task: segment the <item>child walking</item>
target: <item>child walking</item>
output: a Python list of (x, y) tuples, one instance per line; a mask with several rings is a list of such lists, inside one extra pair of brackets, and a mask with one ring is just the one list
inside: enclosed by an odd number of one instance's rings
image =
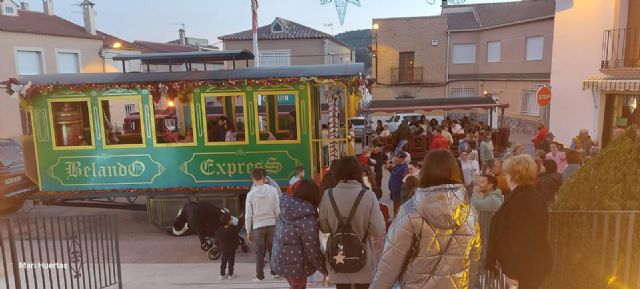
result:
[(327, 275), (323, 256), (320, 245), (317, 207), (320, 201), (320, 195), (318, 187), (312, 180), (301, 180), (293, 187), (293, 196), (284, 195), (280, 200), (281, 212), (277, 221), (273, 247), (273, 254), (271, 259), (272, 271), (286, 278), (290, 285), (290, 289), (304, 289), (307, 285), (307, 278), (317, 271)]
[[(230, 213), (224, 213), (220, 218), (221, 223), (223, 226), (219, 228), (216, 233), (216, 238), (220, 241), (221, 245), (220, 249), (222, 253), (220, 273), (220, 279), (222, 280), (235, 278), (234, 271), (236, 247), (241, 243), (238, 235), (241, 229), (240, 224), (234, 225), (234, 224)], [(226, 271), (228, 265), (228, 275)]]

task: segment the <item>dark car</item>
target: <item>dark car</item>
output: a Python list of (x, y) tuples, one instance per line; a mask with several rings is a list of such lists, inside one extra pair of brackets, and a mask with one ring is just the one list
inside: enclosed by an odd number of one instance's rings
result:
[(24, 202), (25, 198), (36, 191), (36, 187), (25, 174), (25, 170), (23, 158), (23, 152), (20, 144), (14, 140), (10, 139), (0, 139), (0, 214), (6, 214), (14, 211), (20, 208)]

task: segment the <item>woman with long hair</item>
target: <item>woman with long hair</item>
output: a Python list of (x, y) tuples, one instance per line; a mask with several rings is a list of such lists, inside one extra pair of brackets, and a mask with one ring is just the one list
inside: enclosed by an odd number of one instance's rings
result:
[(481, 251), (479, 226), (476, 213), (469, 203), (458, 164), (454, 156), (448, 150), (433, 150), (424, 159), (421, 172), (420, 186), (409, 200), (402, 205), (388, 232), (383, 254), (377, 268), (371, 288), (391, 289), (398, 282), (401, 288), (431, 288), (446, 289), (475, 288), (479, 278), (479, 264)]
[[(353, 231), (361, 241), (366, 253), (366, 257), (358, 271), (352, 273), (340, 272), (338, 264), (346, 262), (342, 252), (333, 256), (327, 256), (329, 279), (336, 284), (336, 289), (351, 289), (353, 284), (356, 289), (364, 289), (369, 288), (369, 284), (377, 262), (373, 240), (383, 237), (386, 229), (385, 222), (375, 193), (370, 190), (363, 189), (361, 166), (356, 157), (342, 157), (334, 171), (337, 182), (335, 187), (325, 192), (319, 207), (319, 224), (322, 232), (335, 234), (339, 226), (347, 216), (352, 216), (350, 225)], [(328, 245), (328, 252), (333, 248)]]

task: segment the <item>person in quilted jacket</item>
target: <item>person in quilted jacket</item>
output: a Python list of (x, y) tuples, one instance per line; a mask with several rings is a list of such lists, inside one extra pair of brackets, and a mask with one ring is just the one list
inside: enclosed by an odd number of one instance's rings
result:
[(430, 152), (424, 159), (421, 172), (420, 186), (412, 198), (402, 205), (387, 234), (385, 246), (372, 283), (370, 288), (381, 289), (392, 289), (397, 282), (402, 289), (459, 289), (476, 288), (479, 283), (481, 249), (480, 232), (477, 214), (466, 198), (466, 190), (462, 182), (458, 165), (452, 153), (443, 149)]
[(293, 187), (293, 196), (283, 195), (280, 201), (281, 212), (277, 221), (271, 262), (272, 270), (279, 275), (285, 277), (289, 283), (291, 289), (306, 289), (307, 277), (318, 271), (322, 272), (326, 277), (327, 273), (320, 245), (317, 207), (320, 201), (319, 187), (311, 180), (306, 179), (297, 182)]

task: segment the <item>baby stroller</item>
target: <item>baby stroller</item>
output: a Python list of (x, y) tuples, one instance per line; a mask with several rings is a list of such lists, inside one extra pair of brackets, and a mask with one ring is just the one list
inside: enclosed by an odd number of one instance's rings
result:
[[(211, 260), (216, 260), (220, 257), (221, 253), (219, 249), (219, 244), (215, 238), (215, 232), (221, 226), (220, 222), (220, 218), (224, 213), (228, 213), (229, 209), (221, 209), (207, 202), (199, 201), (198, 202), (190, 201), (184, 205), (182, 209), (179, 210), (177, 218), (173, 225), (171, 230), (169, 230), (169, 234), (175, 236), (184, 236), (192, 234), (198, 234), (202, 250), (208, 252), (208, 255)], [(243, 252), (248, 252), (248, 248), (244, 239), (238, 236)], [(238, 219), (234, 217), (236, 224), (240, 223)]]
[[(207, 237), (204, 243), (201, 244), (201, 250), (208, 252), (208, 258), (214, 261), (220, 258), (221, 254), (220, 247), (220, 242), (214, 237)], [(239, 217), (232, 216), (232, 224), (237, 227), (238, 225), (242, 227), (244, 223), (244, 217), (242, 213)], [(248, 248), (243, 237), (237, 236), (239, 243), (238, 243), (243, 253), (248, 253)], [(230, 211), (225, 208), (223, 212), (227, 213)]]

